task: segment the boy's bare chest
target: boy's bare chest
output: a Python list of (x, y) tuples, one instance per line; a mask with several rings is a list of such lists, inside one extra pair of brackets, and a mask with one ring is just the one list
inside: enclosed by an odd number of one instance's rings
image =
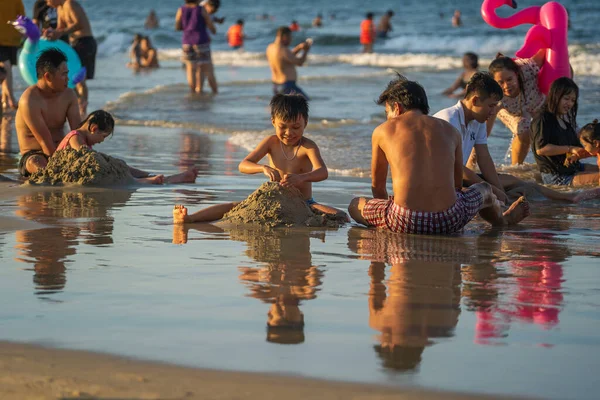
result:
[(269, 154), (270, 162), (272, 167), (285, 173), (298, 174), (306, 173), (312, 171), (312, 164), (306, 155), (301, 153), (295, 154), (291, 152), (289, 154), (285, 154), (279, 149)]

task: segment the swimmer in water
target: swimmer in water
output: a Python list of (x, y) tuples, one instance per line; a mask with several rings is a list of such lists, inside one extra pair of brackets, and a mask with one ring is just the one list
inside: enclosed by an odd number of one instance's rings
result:
[[(450, 97), (457, 98), (461, 98), (465, 96), (467, 84), (471, 78), (478, 70), (478, 56), (474, 53), (468, 52), (463, 55), (462, 63), (463, 61), (463, 71), (458, 77), (454, 83), (447, 89), (442, 92), (442, 94)], [(460, 87), (461, 91), (457, 93), (453, 93)]]

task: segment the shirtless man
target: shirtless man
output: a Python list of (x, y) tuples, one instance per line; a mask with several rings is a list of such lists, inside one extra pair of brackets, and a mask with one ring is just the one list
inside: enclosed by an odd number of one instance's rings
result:
[(386, 38), (388, 37), (388, 33), (392, 31), (391, 19), (394, 15), (394, 11), (390, 10), (388, 10), (381, 18), (378, 24), (377, 29), (377, 37), (380, 38)]
[(48, 159), (55, 151), (58, 144), (64, 137), (63, 127), (67, 119), (72, 130), (77, 128), (82, 120), (78, 110), (77, 97), (74, 91), (68, 88), (68, 71), (65, 54), (56, 49), (48, 49), (41, 54), (36, 63), (38, 82), (25, 90), (20, 99), (15, 124), (21, 157), (19, 164), (19, 172), (24, 177), (28, 177), (33, 173), (47, 165)]
[[(69, 35), (70, 39), (71, 45), (78, 55), (80, 59), (82, 66), (86, 68), (86, 79), (90, 80), (94, 78), (95, 70), (95, 60), (97, 48), (97, 43), (93, 36), (90, 23), (86, 14), (81, 5), (76, 0), (46, 0), (48, 6), (52, 7), (57, 9), (58, 18), (57, 29), (46, 32), (47, 37), (52, 40), (56, 40), (65, 35)], [(88, 96), (88, 89), (85, 79), (77, 84), (76, 88), (79, 99), (79, 106), (81, 117), (87, 115)]]
[[(476, 184), (461, 192), (463, 171), (462, 156), (462, 142), (460, 133), (447, 122), (427, 115), (430, 109), (424, 89), (417, 83), (400, 76), (391, 82), (379, 98), (378, 104), (385, 105), (387, 120), (375, 129), (372, 136), (372, 191), (374, 199), (354, 198), (349, 207), (350, 216), (356, 221), (367, 226), (384, 227), (394, 232), (425, 234), (448, 234), (458, 232), (479, 212), (481, 216), (493, 225), (502, 226), (519, 222), (529, 214), (529, 205), (522, 196), (503, 214), (499, 202), (487, 183)], [(388, 198), (386, 187), (388, 165), (391, 169), (394, 196)]]
[(299, 44), (294, 49), (288, 49), (292, 39), (292, 32), (287, 26), (278, 28), (275, 41), (268, 46), (266, 50), (266, 55), (271, 69), (274, 94), (299, 94), (309, 100), (308, 96), (296, 85), (297, 75), (296, 66), (302, 66), (306, 60), (312, 41), (309, 39)]

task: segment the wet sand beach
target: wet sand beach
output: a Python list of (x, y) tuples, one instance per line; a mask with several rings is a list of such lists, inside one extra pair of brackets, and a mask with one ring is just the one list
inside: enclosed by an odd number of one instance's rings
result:
[[(221, 27), (212, 44), (220, 95), (189, 96), (180, 60), (181, 33), (172, 31), (177, 3), (149, 0), (141, 7), (117, 0), (83, 1), (99, 44), (95, 79), (89, 81), (90, 111), (102, 108), (112, 113), (117, 121), (114, 134), (96, 148), (137, 168), (169, 176), (195, 166), (200, 172), (194, 184), (100, 188), (73, 186), (22, 186), (0, 181), (0, 366), (0, 398), (107, 398), (292, 399), (478, 398), (512, 396), (517, 398), (594, 399), (600, 350), (599, 200), (572, 205), (530, 197), (532, 215), (519, 225), (497, 230), (476, 218), (461, 235), (434, 237), (389, 234), (349, 224), (336, 228), (310, 227), (276, 228), (199, 224), (179, 227), (172, 224), (173, 205), (183, 204), (193, 211), (219, 203), (243, 200), (267, 180), (264, 175), (240, 175), (237, 164), (272, 130), (268, 105), (273, 90), (264, 52), (277, 27), (293, 15), (301, 21), (323, 7), (324, 27), (318, 31), (304, 25), (296, 40), (314, 37), (315, 46), (297, 82), (312, 98), (306, 136), (316, 142), (329, 169), (329, 179), (313, 185), (314, 200), (344, 210), (354, 196), (370, 196), (370, 134), (386, 115), (374, 101), (397, 70), (424, 85), (433, 113), (457, 102), (440, 94), (459, 75), (463, 51), (476, 51), (484, 67), (499, 50), (511, 55), (521, 46), (527, 27), (504, 31), (493, 30), (480, 19), (480, 0), (461, 3), (464, 26), (458, 30), (438, 16), (438, 11), (449, 17), (455, 6), (443, 1), (381, 5), (375, 15), (392, 6), (396, 11), (392, 37), (375, 45), (376, 54), (361, 55), (357, 29), (366, 6), (353, 0), (342, 5), (287, 1), (283, 4), (223, 1), (222, 14), (228, 23), (242, 16), (251, 35), (243, 52), (228, 51)], [(600, 49), (593, 29), (598, 12), (595, 1), (563, 1), (572, 11), (573, 28), (569, 33), (571, 59), (580, 90), (579, 124), (599, 117)], [(159, 50), (161, 69), (136, 74), (125, 67), (131, 36), (141, 30), (148, 7), (156, 8), (162, 27), (148, 33)], [(523, 167), (506, 166), (510, 132), (497, 122), (488, 145), (499, 170), (532, 181), (540, 178), (530, 154)], [(5, 112), (0, 131), (0, 175), (17, 179), (18, 148), (13, 114)], [(16, 90), (19, 95), (26, 87), (14, 68)], [(273, 12), (275, 20), (259, 21), (252, 16)]]

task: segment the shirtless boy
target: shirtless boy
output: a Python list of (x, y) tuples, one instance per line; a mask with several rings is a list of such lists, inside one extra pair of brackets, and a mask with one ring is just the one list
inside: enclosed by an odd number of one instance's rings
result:
[[(65, 35), (69, 35), (70, 39), (71, 45), (78, 55), (80, 59), (82, 66), (86, 68), (86, 79), (89, 80), (93, 79), (95, 74), (95, 61), (97, 48), (97, 44), (92, 32), (88, 18), (82, 6), (76, 0), (46, 0), (48, 6), (56, 8), (58, 17), (57, 29), (46, 33), (49, 39), (56, 40)], [(80, 113), (82, 117), (87, 115), (88, 95), (88, 89), (85, 79), (77, 84), (76, 88), (79, 99)]]
[(20, 98), (15, 124), (21, 157), (19, 164), (19, 172), (24, 177), (28, 177), (33, 173), (47, 165), (48, 159), (55, 151), (57, 146), (64, 137), (63, 127), (67, 119), (72, 130), (79, 126), (81, 119), (78, 108), (77, 97), (74, 91), (68, 88), (68, 71), (65, 54), (56, 49), (48, 49), (41, 54), (36, 63), (37, 83), (27, 88)]
[[(334, 214), (347, 219), (346, 212), (315, 202), (312, 195), (312, 183), (325, 180), (328, 176), (327, 168), (321, 157), (318, 146), (310, 139), (303, 137), (304, 131), (308, 121), (308, 103), (302, 95), (290, 95), (276, 94), (270, 102), (271, 109), (272, 123), (275, 129), (275, 134), (267, 137), (239, 164), (239, 172), (246, 174), (253, 174), (262, 173), (268, 177), (270, 181), (278, 182), (285, 187), (296, 187), (301, 193), (308, 206), (325, 214)], [(239, 203), (233, 202), (209, 207), (190, 215), (184, 206), (178, 205), (174, 206), (173, 215), (175, 224), (198, 222), (212, 222), (220, 219)], [(269, 165), (258, 164), (267, 154), (269, 158)]]
[[(372, 191), (374, 199), (354, 198), (349, 207), (350, 214), (355, 221), (367, 226), (384, 227), (394, 232), (425, 234), (448, 234), (458, 232), (478, 213), (491, 224), (501, 226), (518, 222), (529, 214), (528, 204), (524, 198), (520, 198), (503, 214), (498, 200), (487, 183), (476, 184), (461, 192), (463, 168), (461, 135), (447, 122), (427, 115), (430, 109), (424, 89), (417, 83), (400, 76), (391, 82), (379, 98), (378, 104), (385, 105), (387, 120), (375, 129), (372, 136)], [(388, 198), (386, 187), (388, 165), (391, 169), (394, 196)]]
[[(477, 72), (471, 78), (466, 86), (464, 99), (460, 100), (456, 105), (437, 112), (434, 116), (448, 122), (461, 133), (462, 139), (463, 173), (463, 184), (468, 187), (474, 184), (486, 181), (492, 185), (492, 191), (503, 204), (508, 200), (505, 190), (515, 193), (532, 193), (539, 194), (553, 200), (576, 202), (583, 200), (589, 200), (597, 196), (589, 192), (559, 192), (545, 187), (536, 183), (524, 181), (514, 176), (506, 174), (498, 174), (487, 145), (487, 130), (486, 123), (494, 114), (497, 104), (503, 97), (502, 89), (489, 73)], [(478, 153), (476, 158), (481, 174), (479, 175), (469, 168), (466, 164), (473, 149)]]
[(273, 90), (275, 94), (291, 94), (296, 93), (301, 95), (309, 101), (308, 97), (296, 84), (297, 77), (296, 66), (302, 66), (306, 60), (312, 43), (308, 39), (290, 50), (289, 46), (292, 40), (292, 35), (291, 30), (287, 27), (278, 28), (275, 41), (269, 45), (266, 50), (266, 55), (272, 74)]

